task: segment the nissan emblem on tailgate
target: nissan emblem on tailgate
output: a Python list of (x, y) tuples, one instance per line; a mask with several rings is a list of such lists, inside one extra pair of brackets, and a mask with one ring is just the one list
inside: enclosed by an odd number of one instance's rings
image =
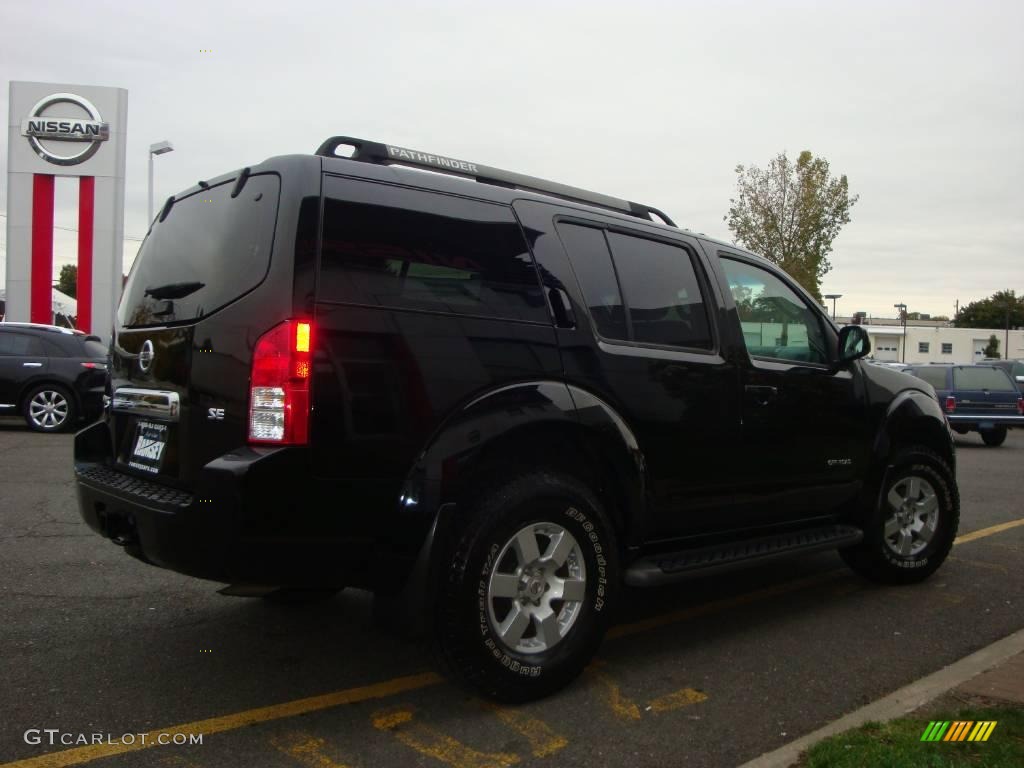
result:
[(139, 367), (142, 372), (146, 372), (151, 368), (155, 355), (153, 342), (147, 339), (143, 344), (138, 359)]

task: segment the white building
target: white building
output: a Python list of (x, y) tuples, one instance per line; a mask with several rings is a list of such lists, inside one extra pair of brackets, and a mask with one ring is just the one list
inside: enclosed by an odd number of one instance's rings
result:
[(863, 326), (868, 333), (872, 346), (871, 356), (876, 360), (915, 363), (941, 362), (965, 364), (981, 361), (984, 357), (983, 351), (993, 334), (999, 340), (999, 356), (1010, 359), (1024, 359), (1024, 330), (1010, 330), (1007, 355), (1005, 329), (980, 329), (947, 327), (944, 323), (938, 324), (920, 325), (908, 323), (905, 329), (900, 325), (869, 324)]

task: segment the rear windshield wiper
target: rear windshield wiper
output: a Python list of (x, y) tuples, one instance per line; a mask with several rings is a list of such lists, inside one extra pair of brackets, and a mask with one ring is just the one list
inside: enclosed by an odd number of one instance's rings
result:
[(144, 294), (158, 300), (169, 299), (179, 299), (187, 296), (205, 287), (205, 283), (199, 282), (178, 282), (145, 289)]

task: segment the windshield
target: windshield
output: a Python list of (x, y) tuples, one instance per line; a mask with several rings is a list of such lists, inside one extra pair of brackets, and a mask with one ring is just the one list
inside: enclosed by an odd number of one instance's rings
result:
[(250, 176), (238, 197), (230, 197), (235, 184), (233, 179), (190, 195), (174, 203), (162, 222), (157, 219), (141, 248), (124, 291), (118, 314), (119, 323), (127, 328), (195, 321), (212, 313), (252, 289), (262, 281), (269, 266), (279, 194), (279, 178), (275, 175)]

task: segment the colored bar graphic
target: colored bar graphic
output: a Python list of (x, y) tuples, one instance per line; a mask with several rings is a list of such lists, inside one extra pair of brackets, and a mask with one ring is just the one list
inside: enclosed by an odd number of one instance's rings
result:
[(934, 742), (938, 741), (955, 742), (972, 741), (976, 742), (987, 741), (997, 725), (997, 721), (931, 721), (922, 734), (920, 741), (925, 742)]
[(940, 741), (950, 725), (950, 721), (931, 721), (920, 739), (923, 741)]

